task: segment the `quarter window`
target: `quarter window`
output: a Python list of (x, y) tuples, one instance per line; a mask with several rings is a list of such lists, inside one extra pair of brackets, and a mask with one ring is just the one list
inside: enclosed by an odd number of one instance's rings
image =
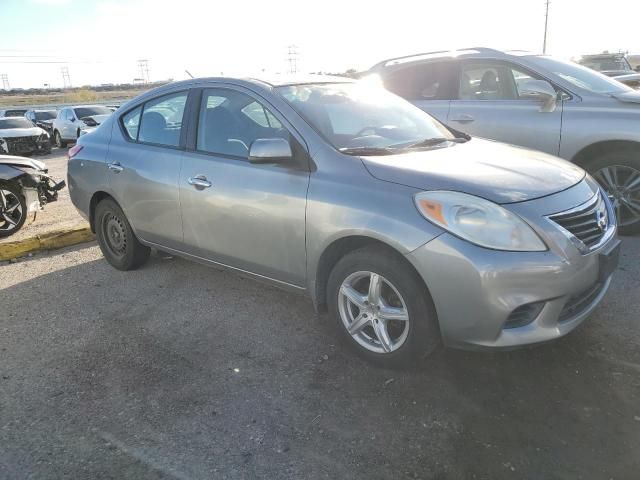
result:
[(182, 125), (183, 116), (187, 98), (187, 92), (181, 92), (168, 95), (146, 102), (142, 111), (142, 116), (139, 122), (138, 141), (162, 145), (178, 147)]
[(126, 132), (128, 137), (133, 140), (137, 140), (138, 133), (142, 108), (141, 105), (133, 110), (122, 116), (122, 124)]
[(289, 133), (269, 110), (251, 97), (243, 93), (232, 90), (220, 89), (210, 89), (203, 92), (199, 117), (197, 136), (197, 149), (201, 151), (243, 158), (248, 158), (249, 149), (253, 141), (259, 138), (289, 138)]

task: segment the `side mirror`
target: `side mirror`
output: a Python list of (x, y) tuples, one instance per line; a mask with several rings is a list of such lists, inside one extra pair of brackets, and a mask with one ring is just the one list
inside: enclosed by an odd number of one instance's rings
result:
[(75, 122), (75, 118), (71, 118), (70, 120), (71, 122)]
[(262, 139), (257, 139), (252, 142), (249, 149), (249, 161), (254, 164), (267, 164), (288, 163), (293, 159), (293, 155), (290, 142), (283, 138), (260, 138)]
[(542, 105), (539, 111), (548, 113), (554, 111), (556, 107), (557, 97), (557, 92), (549, 82), (542, 80), (537, 80), (528, 80), (519, 85), (519, 92), (520, 98), (536, 100), (540, 101)]

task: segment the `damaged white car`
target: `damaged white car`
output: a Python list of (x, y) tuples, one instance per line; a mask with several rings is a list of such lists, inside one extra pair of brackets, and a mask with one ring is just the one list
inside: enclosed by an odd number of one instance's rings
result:
[(59, 191), (67, 185), (64, 180), (57, 182), (49, 176), (45, 163), (41, 161), (14, 156), (0, 155), (0, 238), (7, 237), (14, 234), (22, 228), (28, 216), (44, 208), (46, 204), (57, 200)]
[(29, 156), (35, 153), (46, 154), (51, 153), (51, 147), (49, 135), (44, 129), (36, 126), (26, 118), (22, 117), (6, 117), (0, 119), (0, 154), (5, 154)]
[(56, 118), (53, 122), (53, 135), (56, 146), (61, 148), (66, 147), (69, 142), (75, 142), (80, 136), (93, 130), (112, 114), (112, 110), (104, 106), (98, 105), (87, 105), (83, 106), (78, 106), (66, 107), (60, 110)]

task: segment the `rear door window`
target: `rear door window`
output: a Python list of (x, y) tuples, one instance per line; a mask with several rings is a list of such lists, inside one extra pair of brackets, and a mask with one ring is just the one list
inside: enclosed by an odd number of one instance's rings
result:
[(421, 64), (408, 66), (388, 74), (384, 80), (385, 87), (392, 92), (408, 100), (414, 101), (419, 100), (446, 100), (451, 99), (454, 93), (451, 88), (451, 80), (453, 76), (452, 72), (453, 66), (452, 62), (431, 62)]
[[(173, 94), (167, 95), (149, 101), (145, 103), (142, 111), (142, 116), (139, 122), (138, 141), (160, 145), (176, 147), (179, 145), (185, 106), (188, 94), (186, 91)], [(130, 119), (132, 123), (135, 120)]]

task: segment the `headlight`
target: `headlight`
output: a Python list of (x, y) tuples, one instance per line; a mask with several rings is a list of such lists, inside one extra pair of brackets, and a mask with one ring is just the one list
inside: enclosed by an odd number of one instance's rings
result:
[(453, 234), (472, 243), (483, 247), (500, 250), (515, 251), (546, 251), (547, 247), (530, 226), (519, 217), (493, 202), (472, 195), (450, 191), (434, 191), (420, 193), (415, 196), (415, 203), (419, 211), (425, 218)]

